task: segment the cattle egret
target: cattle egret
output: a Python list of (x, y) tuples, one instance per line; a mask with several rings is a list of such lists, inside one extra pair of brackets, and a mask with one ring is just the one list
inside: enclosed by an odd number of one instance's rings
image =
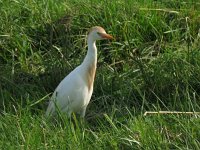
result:
[(86, 56), (83, 61), (82, 64), (77, 67), (62, 80), (55, 90), (51, 98), (49, 105), (47, 109), (46, 114), (47, 117), (51, 117), (55, 116), (57, 111), (61, 112), (61, 113), (70, 117), (73, 112), (75, 113), (79, 113), (82, 118), (85, 116), (86, 109), (88, 105), (92, 95), (93, 91), (93, 87), (96, 69), (97, 61), (97, 55), (96, 40), (108, 39), (112, 39), (113, 38), (111, 35), (107, 34), (105, 30), (101, 27), (97, 26), (90, 28), (87, 38), (88, 50)]

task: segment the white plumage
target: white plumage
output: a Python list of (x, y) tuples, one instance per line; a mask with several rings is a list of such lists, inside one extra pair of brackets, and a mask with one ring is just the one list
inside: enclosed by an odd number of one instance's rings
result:
[(56, 112), (59, 111), (65, 114), (69, 117), (70, 117), (72, 112), (77, 113), (78, 113), (83, 117), (85, 116), (85, 112), (91, 98), (93, 91), (93, 85), (95, 76), (97, 60), (97, 55), (96, 40), (107, 39), (112, 39), (111, 35), (107, 34), (103, 28), (98, 26), (95, 26), (90, 29), (87, 39), (88, 49), (87, 54), (82, 64), (77, 67), (69, 74), (63, 79), (55, 90), (51, 98), (51, 100), (48, 107), (46, 112), (46, 116), (49, 117), (55, 116)]

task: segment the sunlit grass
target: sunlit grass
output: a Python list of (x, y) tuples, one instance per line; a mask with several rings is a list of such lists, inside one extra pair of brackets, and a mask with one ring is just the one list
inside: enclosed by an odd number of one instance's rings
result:
[[(146, 110), (155, 111), (164, 110), (173, 111), (200, 111), (200, 43), (199, 22), (200, 2), (193, 0), (193, 2), (168, 0), (169, 1), (151, 1), (113, 0), (109, 1), (89, 0), (46, 0), (40, 1), (17, 0), (13, 1), (0, 1), (0, 110), (0, 149), (120, 149), (200, 149), (200, 121), (198, 115), (162, 115), (142, 116)], [(86, 117), (84, 123), (76, 115), (71, 120), (61, 119), (55, 124), (43, 117), (51, 94), (59, 82), (75, 67), (81, 63), (86, 53), (86, 35), (89, 27), (99, 25), (105, 28), (107, 32), (115, 37), (114, 41), (105, 41), (97, 42), (98, 50), (98, 66), (92, 99), (86, 113)]]

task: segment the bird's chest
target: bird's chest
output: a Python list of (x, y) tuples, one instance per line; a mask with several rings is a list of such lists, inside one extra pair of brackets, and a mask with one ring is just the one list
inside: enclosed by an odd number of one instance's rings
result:
[(93, 91), (93, 87), (96, 71), (96, 63), (91, 63), (91, 64), (87, 66), (85, 74), (85, 81), (88, 88), (88, 92), (91, 93)]

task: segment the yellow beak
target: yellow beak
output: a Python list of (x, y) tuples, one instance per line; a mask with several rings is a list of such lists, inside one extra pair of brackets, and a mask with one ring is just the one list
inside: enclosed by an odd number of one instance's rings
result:
[(113, 36), (105, 33), (100, 33), (100, 36), (105, 39), (113, 39)]

